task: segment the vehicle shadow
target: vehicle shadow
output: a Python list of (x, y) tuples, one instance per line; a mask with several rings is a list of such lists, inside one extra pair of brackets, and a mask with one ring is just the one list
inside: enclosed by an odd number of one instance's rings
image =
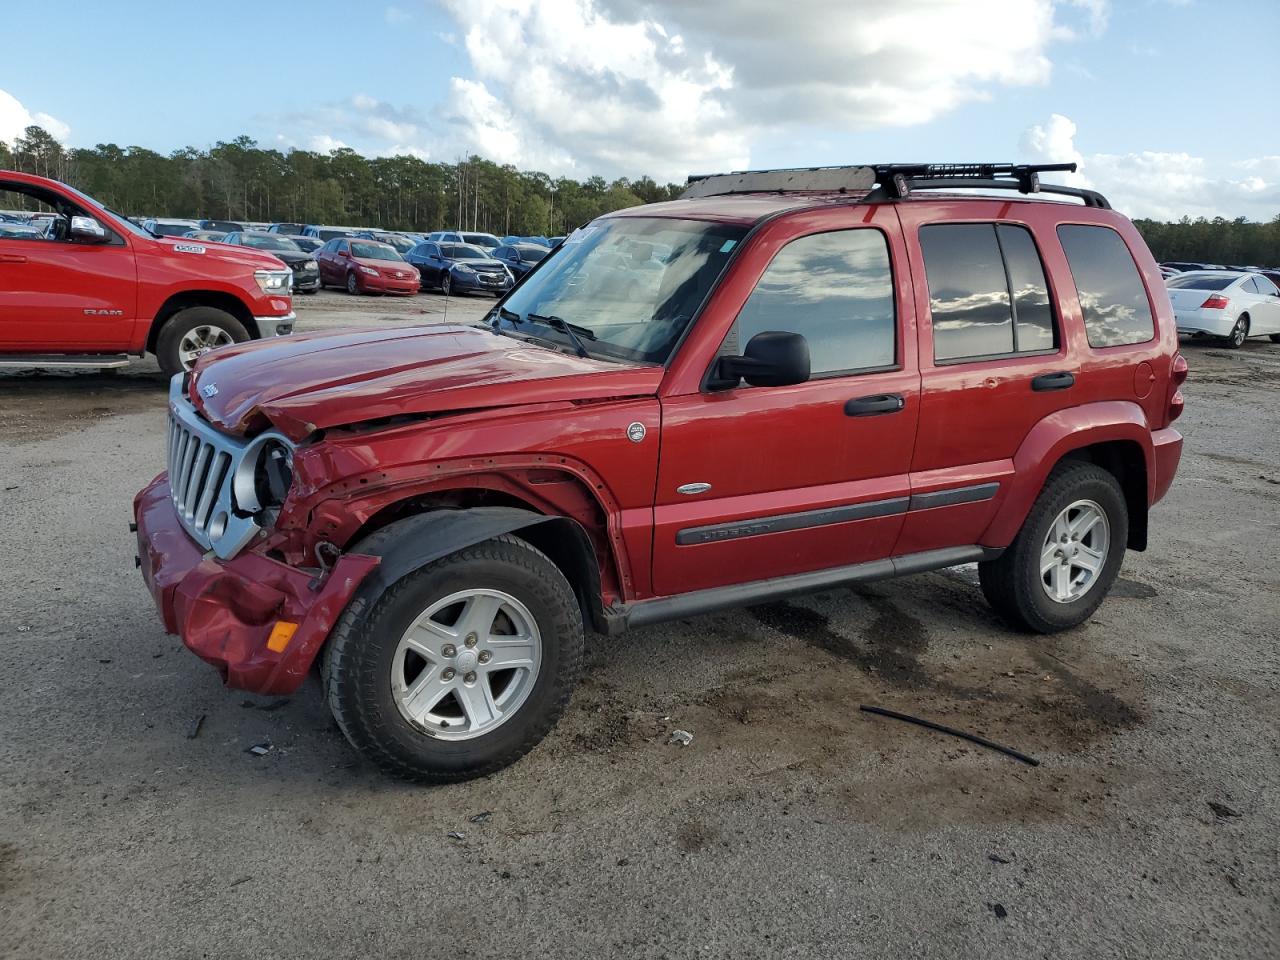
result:
[(86, 426), (88, 422), (163, 407), (169, 383), (153, 362), (137, 361), (117, 370), (72, 370), (30, 369), (0, 370), (0, 442), (26, 442), (64, 433)]

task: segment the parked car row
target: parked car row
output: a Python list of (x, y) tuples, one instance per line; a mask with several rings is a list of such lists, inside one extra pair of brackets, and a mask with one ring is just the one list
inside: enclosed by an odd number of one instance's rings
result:
[(1267, 270), (1201, 269), (1177, 273), (1166, 279), (1166, 286), (1174, 311), (1178, 333), (1182, 335), (1223, 337), (1228, 347), (1238, 349), (1251, 337), (1269, 337), (1272, 342), (1280, 343), (1280, 271)]

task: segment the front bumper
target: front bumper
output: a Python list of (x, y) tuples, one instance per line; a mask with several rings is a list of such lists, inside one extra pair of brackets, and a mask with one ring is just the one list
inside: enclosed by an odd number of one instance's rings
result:
[[(178, 635), (190, 651), (219, 669), (227, 686), (264, 694), (289, 694), (299, 687), (336, 622), (363, 581), (379, 565), (378, 557), (353, 554), (343, 555), (326, 575), (298, 569), (247, 550), (226, 562), (204, 553), (182, 528), (176, 515), (166, 473), (160, 475), (136, 496), (134, 503), (139, 564), (146, 584), (156, 604), (166, 632)], [(282, 651), (271, 651), (266, 644), (277, 621), (297, 623), (297, 630)]]
[(1200, 333), (1223, 337), (1230, 335), (1237, 319), (1221, 310), (1204, 310), (1195, 309), (1175, 311), (1175, 321), (1178, 334), (1191, 334)]
[(402, 278), (383, 276), (374, 277), (363, 274), (360, 278), (362, 289), (367, 292), (372, 292), (398, 294), (415, 294), (419, 292), (421, 284), (418, 276)]
[(253, 319), (262, 338), (285, 335), (292, 333), (296, 317), (295, 311), (290, 310), (287, 314), (280, 316), (267, 316), (263, 317), (255, 316)]
[(513, 285), (506, 275), (487, 274), (492, 277), (496, 276), (501, 278), (498, 282), (487, 281), (483, 278), (487, 275), (478, 273), (468, 274), (453, 271), (451, 275), (453, 287), (460, 292), (484, 291), (494, 293), (506, 293)]
[(295, 272), (293, 280), (292, 292), (307, 292), (320, 289), (321, 283), (318, 273), (301, 275)]

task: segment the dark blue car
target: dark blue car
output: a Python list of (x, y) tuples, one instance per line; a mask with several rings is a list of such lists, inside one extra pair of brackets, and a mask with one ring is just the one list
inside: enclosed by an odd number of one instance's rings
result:
[(549, 248), (533, 243), (514, 243), (504, 245), (493, 251), (493, 257), (507, 266), (516, 280), (521, 278), (550, 253)]
[(405, 254), (405, 259), (419, 269), (422, 288), (437, 287), (447, 295), (487, 292), (500, 296), (510, 289), (514, 281), (513, 275), (503, 263), (495, 259), (480, 248), (469, 244), (427, 241), (419, 244)]

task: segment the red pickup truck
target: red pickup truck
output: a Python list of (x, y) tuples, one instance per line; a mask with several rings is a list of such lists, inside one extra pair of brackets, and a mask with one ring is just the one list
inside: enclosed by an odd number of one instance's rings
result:
[(130, 355), (153, 354), (169, 375), (191, 367), (197, 358), (215, 347), (292, 332), (291, 271), (272, 255), (248, 248), (155, 236), (64, 183), (0, 169), (0, 207), (52, 212), (52, 224), (38, 235), (0, 231), (0, 366), (122, 366)]
[[(1096, 192), (1039, 185), (1037, 167), (976, 165), (765, 171), (695, 180), (680, 200), (611, 213), (576, 231), (497, 304), (485, 323), (304, 336), (222, 349), (171, 384), (168, 468), (135, 498), (139, 564), (166, 626), (235, 687), (276, 694), (294, 691), (319, 657), (330, 709), (350, 742), (390, 773), (432, 783), (488, 774), (532, 748), (561, 714), (580, 671), (584, 623), (603, 633), (848, 584), (977, 561), (983, 594), (1012, 627), (1046, 633), (1084, 624), (1107, 594), (1128, 549), (1146, 549), (1149, 508), (1169, 490), (1180, 456), (1181, 384), (1187, 375), (1162, 277), (1137, 231)], [(950, 186), (1020, 191), (1010, 198), (935, 193)], [(1037, 193), (1068, 195), (1081, 203), (1044, 201)]]

